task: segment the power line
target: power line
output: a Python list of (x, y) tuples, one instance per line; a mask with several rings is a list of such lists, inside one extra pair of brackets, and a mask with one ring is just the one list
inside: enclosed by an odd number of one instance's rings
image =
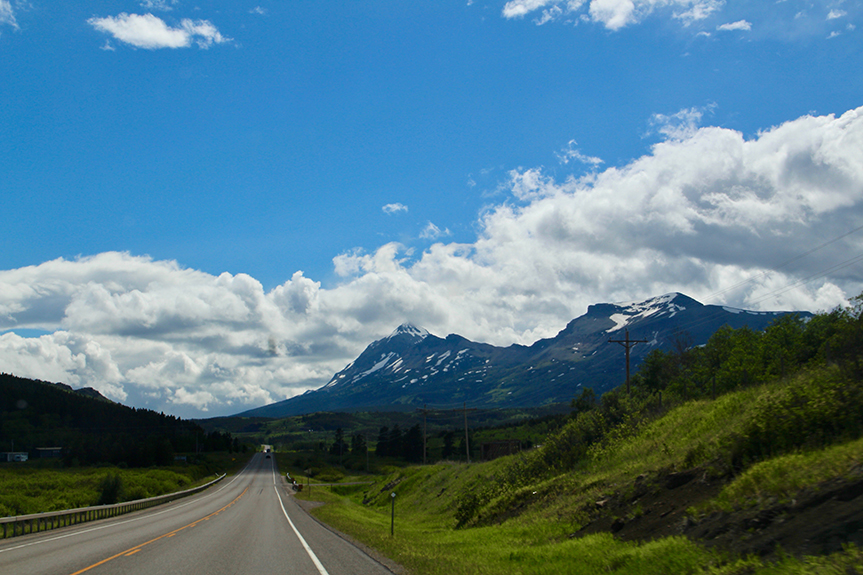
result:
[(628, 328), (625, 332), (625, 340), (609, 340), (609, 343), (617, 343), (622, 345), (625, 349), (626, 373), (626, 381), (627, 395), (630, 391), (630, 352), (631, 348), (638, 343), (647, 343), (647, 340), (630, 340), (629, 335), (629, 331)]
[[(845, 238), (853, 234), (863, 230), (863, 224), (843, 234), (825, 242), (791, 258), (769, 270), (764, 271), (724, 289), (707, 296), (708, 301), (712, 300), (726, 293), (737, 289), (748, 284), (754, 283), (761, 279), (765, 278), (771, 273), (782, 269), (797, 261)], [(765, 298), (755, 303), (768, 299), (773, 294), (769, 294)], [(834, 270), (828, 270), (822, 274), (825, 275)], [(858, 258), (851, 258), (855, 260)]]
[(771, 298), (776, 295), (780, 295), (799, 286), (814, 280), (828, 275), (833, 272), (843, 269), (863, 260), (863, 254), (861, 254), (811, 275), (798, 280), (781, 288), (776, 289), (759, 299), (751, 303), (756, 304)]

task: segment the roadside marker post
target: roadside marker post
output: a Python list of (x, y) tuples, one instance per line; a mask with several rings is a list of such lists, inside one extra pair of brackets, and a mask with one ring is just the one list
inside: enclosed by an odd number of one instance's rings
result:
[(394, 536), (394, 506), (395, 502), (396, 494), (397, 493), (393, 492), (391, 494), (391, 500), (392, 506), (391, 504), (392, 509), (391, 514), (391, 536)]

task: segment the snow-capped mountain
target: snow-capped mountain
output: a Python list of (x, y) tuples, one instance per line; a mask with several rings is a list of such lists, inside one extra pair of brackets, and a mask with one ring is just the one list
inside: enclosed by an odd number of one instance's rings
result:
[(633, 371), (646, 354), (657, 348), (670, 348), (682, 337), (690, 345), (703, 345), (717, 329), (727, 324), (734, 328), (746, 326), (760, 331), (776, 318), (791, 312), (754, 312), (700, 303), (682, 294), (672, 293), (639, 302), (591, 305), (583, 316), (573, 320), (554, 338), (540, 340), (530, 346), (513, 345), (505, 348), (470, 341), (455, 334), (440, 338), (417, 326), (404, 323), (388, 336), (369, 345), (358, 358), (336, 374), (323, 387), (293, 398), (241, 414), (270, 417), (280, 417), (318, 411), (375, 410), (411, 409), (424, 406), (453, 406), (466, 401), (474, 407), (529, 407), (569, 401), (584, 387), (591, 387), (598, 395), (625, 382), (624, 346), (615, 343), (627, 337), (641, 342), (630, 346)]

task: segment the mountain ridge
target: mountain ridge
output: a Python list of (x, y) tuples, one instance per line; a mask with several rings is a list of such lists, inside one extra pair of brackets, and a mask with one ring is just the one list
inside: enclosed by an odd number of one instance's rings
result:
[(469, 403), (474, 407), (534, 407), (569, 401), (582, 387), (590, 387), (598, 395), (625, 382), (625, 346), (613, 344), (625, 336), (630, 340), (631, 367), (633, 371), (645, 355), (655, 349), (672, 349), (676, 346), (703, 345), (715, 331), (724, 325), (762, 330), (774, 319), (787, 314), (812, 315), (807, 312), (759, 312), (705, 304), (683, 294), (673, 292), (638, 302), (592, 304), (585, 314), (572, 320), (554, 337), (541, 339), (529, 346), (515, 344), (505, 347), (472, 341), (454, 333), (442, 338), (410, 323), (403, 323), (388, 336), (373, 342), (352, 362), (338, 372), (322, 387), (286, 400), (237, 414), (241, 416), (282, 417), (320, 411), (393, 410), (418, 408), (425, 405), (452, 406)]

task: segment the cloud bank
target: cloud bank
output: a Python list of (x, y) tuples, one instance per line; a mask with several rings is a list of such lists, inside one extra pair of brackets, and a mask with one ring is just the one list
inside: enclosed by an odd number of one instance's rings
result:
[[(299, 272), (269, 292), (247, 274), (210, 274), (142, 256), (113, 252), (0, 271), (0, 331), (12, 330), (0, 336), (0, 371), (97, 388), (110, 398), (186, 416), (224, 415), (289, 397), (324, 383), (372, 341), (409, 320), (441, 336), (452, 332), (493, 344), (527, 343), (553, 335), (594, 302), (629, 301), (678, 290), (703, 301), (753, 309), (824, 310), (844, 303), (863, 289), (863, 233), (860, 229), (863, 209), (863, 107), (838, 116), (806, 116), (763, 131), (749, 139), (730, 129), (697, 126), (702, 111), (692, 109), (654, 119), (665, 138), (641, 159), (559, 182), (538, 168), (510, 171), (507, 181), (508, 198), (480, 214), (474, 243), (437, 243), (418, 255), (393, 242), (369, 252), (357, 249), (336, 256), (332, 263), (341, 280), (329, 288)], [(41, 337), (23, 337), (25, 329), (43, 330)]]

